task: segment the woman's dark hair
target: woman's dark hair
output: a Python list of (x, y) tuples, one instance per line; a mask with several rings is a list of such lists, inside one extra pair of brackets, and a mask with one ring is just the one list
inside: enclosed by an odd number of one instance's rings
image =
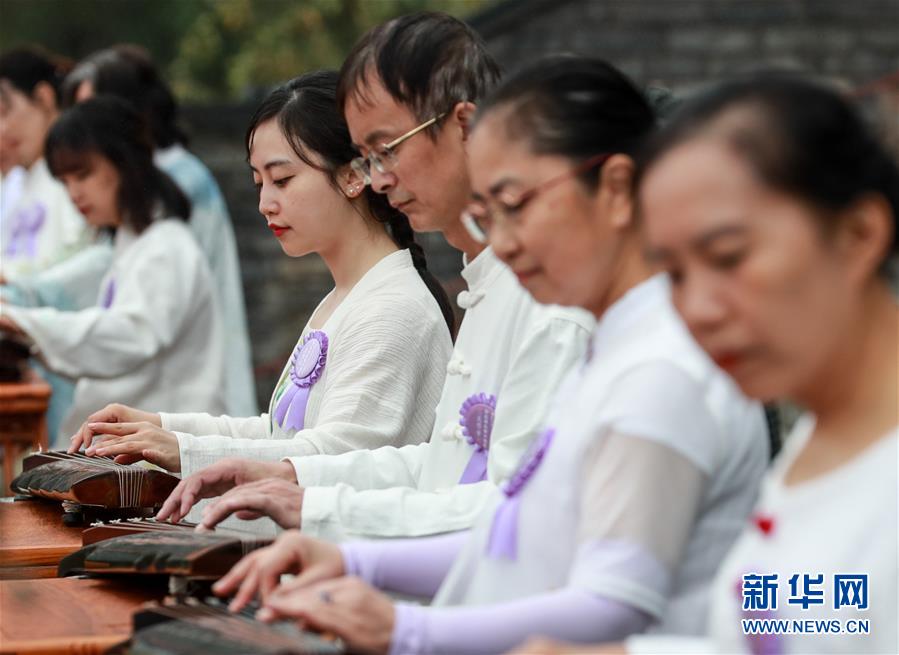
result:
[[(609, 154), (621, 153), (634, 156), (656, 125), (654, 113), (647, 99), (627, 77), (612, 66), (598, 58), (567, 55), (554, 55), (539, 60), (508, 79), (480, 105), (477, 116), (478, 121), (492, 112), (503, 111), (502, 128), (510, 139), (526, 141), (534, 153), (558, 155), (579, 162), (604, 153)], [(594, 170), (585, 172), (580, 178), (591, 188), (595, 188), (599, 180)]]
[(63, 80), (72, 66), (69, 61), (52, 54), (37, 46), (26, 46), (8, 50), (0, 56), (0, 79), (6, 79), (14, 88), (31, 98), (36, 86), (41, 83), (46, 83), (53, 89), (57, 105), (60, 105), (60, 93)]
[[(266, 98), (253, 115), (246, 133), (245, 144), (249, 155), (255, 130), (264, 122), (276, 118), (281, 131), (299, 158), (308, 165), (326, 173), (335, 189), (339, 188), (337, 176), (339, 170), (359, 155), (353, 146), (347, 125), (336, 103), (337, 72), (333, 71), (318, 71), (302, 75), (277, 88)], [(385, 196), (376, 193), (366, 186), (364, 196), (372, 217), (387, 228), (388, 233), (399, 248), (409, 249), (415, 268), (438, 303), (451, 334), (454, 334), (454, 314), (446, 292), (435, 277), (428, 271), (424, 251), (415, 240), (415, 235), (406, 216), (390, 206)]]
[(56, 177), (86, 168), (91, 155), (100, 155), (109, 161), (119, 173), (118, 207), (122, 213), (122, 220), (139, 234), (155, 219), (155, 212), (160, 204), (166, 216), (176, 216), (186, 221), (190, 214), (190, 202), (171, 179), (154, 165), (152, 141), (142, 117), (125, 101), (112, 96), (98, 96), (66, 110), (51, 128), (46, 142), (45, 155), (51, 173)]
[(675, 147), (704, 134), (718, 135), (739, 155), (745, 159), (759, 179), (772, 188), (786, 193), (822, 210), (819, 215), (824, 222), (866, 194), (875, 193), (884, 198), (891, 208), (894, 221), (892, 254), (899, 252), (899, 231), (894, 227), (899, 211), (899, 169), (851, 100), (832, 88), (793, 73), (770, 72), (750, 76), (718, 85), (685, 105), (665, 128), (651, 140), (639, 158), (638, 183), (658, 159)]
[(95, 94), (111, 94), (127, 100), (142, 114), (150, 128), (155, 146), (159, 148), (165, 148), (175, 144), (187, 144), (187, 137), (177, 125), (178, 109), (174, 96), (157, 69), (147, 51), (137, 45), (121, 44), (94, 53), (79, 62), (65, 80), (62, 93), (64, 106), (73, 106), (79, 85), (86, 81), (92, 83)]

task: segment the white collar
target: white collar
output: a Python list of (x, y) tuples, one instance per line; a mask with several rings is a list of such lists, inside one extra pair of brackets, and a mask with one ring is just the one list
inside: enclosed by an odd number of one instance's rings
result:
[(486, 295), (488, 289), (495, 279), (505, 268), (501, 261), (495, 255), (489, 247), (479, 253), (471, 262), (467, 262), (467, 256), (463, 254), (463, 267), (461, 275), (468, 285), (468, 289), (462, 291), (457, 295), (456, 303), (462, 310), (467, 310), (478, 304)]
[(49, 182), (55, 183), (56, 181), (51, 174), (45, 159), (41, 156), (27, 171), (26, 184), (45, 184)]
[[(137, 233), (131, 228), (125, 225), (121, 225), (115, 229), (115, 233), (113, 238), (114, 256), (119, 258), (139, 239), (141, 235)], [(152, 222), (145, 230), (145, 234), (153, 225)]]
[(179, 158), (184, 155), (187, 151), (182, 145), (176, 143), (168, 147), (160, 149), (156, 149), (153, 154), (154, 164), (159, 168), (165, 168), (172, 165)]
[(482, 251), (470, 262), (467, 261), (467, 257), (463, 254), (463, 268), (460, 274), (466, 282), (470, 292), (475, 292), (484, 291), (491, 281), (503, 270), (505, 265), (497, 258), (489, 246)]
[(633, 323), (641, 318), (647, 308), (664, 306), (669, 303), (670, 293), (670, 282), (665, 274), (657, 274), (642, 282), (629, 290), (602, 314), (597, 323), (592, 340), (594, 346), (610, 340), (619, 334), (628, 331)]

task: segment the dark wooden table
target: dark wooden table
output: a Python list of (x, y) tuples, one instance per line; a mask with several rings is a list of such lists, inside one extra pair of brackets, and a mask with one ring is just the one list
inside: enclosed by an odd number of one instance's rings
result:
[(34, 500), (15, 501), (11, 498), (1, 498), (0, 503), (0, 579), (22, 579), (56, 577), (57, 565), (62, 558), (80, 548), (82, 543), (81, 528), (63, 526), (61, 505), (57, 502)]
[(56, 578), (58, 579), (0, 581), (0, 606), (3, 615), (0, 624), (0, 653), (54, 653), (86, 655), (105, 652), (110, 647), (128, 639), (132, 631), (132, 614), (145, 602), (162, 599), (163, 594), (158, 588), (132, 579), (126, 581), (77, 578)]

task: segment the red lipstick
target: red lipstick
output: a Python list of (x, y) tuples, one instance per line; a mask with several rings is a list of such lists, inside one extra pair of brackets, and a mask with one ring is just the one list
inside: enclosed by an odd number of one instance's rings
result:
[(737, 367), (742, 361), (742, 356), (734, 352), (723, 352), (715, 355), (713, 359), (718, 367), (725, 371), (730, 371)]

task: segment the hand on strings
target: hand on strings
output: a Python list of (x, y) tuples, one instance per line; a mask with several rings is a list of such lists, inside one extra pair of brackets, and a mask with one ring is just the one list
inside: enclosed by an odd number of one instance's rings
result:
[(277, 478), (268, 478), (236, 487), (227, 492), (218, 499), (204, 507), (202, 513), (201, 526), (206, 529), (210, 529), (234, 513), (238, 519), (253, 520), (265, 516), (269, 517), (283, 529), (300, 528), (304, 488), (293, 481)]
[(98, 424), (115, 423), (131, 423), (146, 422), (161, 428), (161, 418), (159, 414), (144, 411), (126, 406), (121, 404), (113, 403), (90, 415), (75, 435), (70, 438), (70, 444), (67, 453), (76, 453), (82, 446), (87, 449), (91, 446), (94, 435), (98, 433), (92, 428)]
[(395, 620), (395, 609), (391, 599), (358, 578), (352, 577), (341, 577), (301, 588), (278, 587), (264, 602), (264, 606), (257, 612), (257, 618), (266, 621), (286, 618), (301, 622), (304, 627), (332, 634), (342, 639), (350, 652), (385, 654), (389, 652)]
[[(201, 499), (217, 497), (241, 485), (271, 478), (280, 478), (292, 484), (294, 489), (298, 489), (293, 466), (288, 462), (265, 462), (234, 458), (225, 458), (181, 480), (165, 502), (157, 515), (157, 520), (180, 521)], [(203, 525), (210, 529), (229, 514), (225, 514), (215, 522), (204, 520)], [(298, 523), (288, 527), (296, 527)]]
[(628, 655), (624, 644), (585, 645), (563, 642), (540, 637), (529, 639), (521, 645), (506, 655)]
[(299, 574), (291, 583), (291, 589), (344, 575), (345, 569), (342, 553), (336, 545), (302, 535), (298, 530), (290, 530), (283, 533), (271, 546), (252, 552), (239, 561), (228, 574), (213, 585), (213, 592), (221, 596), (235, 595), (228, 608), (238, 612), (257, 595), (262, 600), (267, 599), (278, 585), (282, 574)]
[(95, 423), (90, 425), (94, 435), (103, 435), (103, 440), (94, 440), (84, 453), (89, 456), (99, 456), (114, 457), (115, 463), (128, 464), (144, 460), (170, 471), (180, 471), (180, 451), (176, 435), (149, 422)]

